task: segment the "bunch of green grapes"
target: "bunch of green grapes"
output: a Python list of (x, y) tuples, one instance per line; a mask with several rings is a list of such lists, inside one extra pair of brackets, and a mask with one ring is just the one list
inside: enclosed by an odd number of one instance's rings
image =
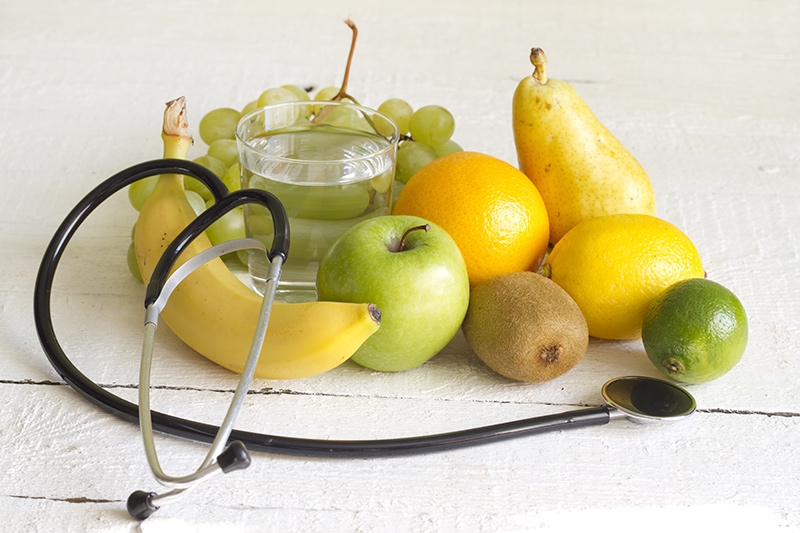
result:
[[(401, 140), (398, 148), (395, 179), (404, 185), (421, 168), (435, 159), (462, 150), (461, 146), (451, 139), (456, 127), (454, 117), (447, 109), (439, 105), (427, 105), (416, 110), (407, 102), (398, 98), (391, 98), (384, 102), (376, 109), (396, 122), (400, 130)], [(239, 113), (234, 109), (222, 108), (211, 111), (200, 122), (200, 137), (210, 146), (208, 155), (214, 157), (211, 148), (212, 144), (234, 138), (234, 128), (241, 117), (253, 110), (268, 105), (296, 101), (309, 101), (311, 98), (308, 91), (296, 85), (286, 85), (268, 89), (261, 94), (259, 98), (250, 102)], [(341, 90), (337, 87), (330, 86), (319, 90), (314, 97), (314, 101), (331, 101)], [(231, 155), (232, 161), (236, 156), (234, 144)], [(348, 116), (341, 116), (338, 120), (346, 120)], [(345, 97), (342, 101), (352, 101)]]
[(405, 101), (397, 98), (393, 98), (383, 102), (377, 109), (393, 119), (398, 125), (403, 138), (398, 149), (395, 176), (396, 180), (404, 184), (421, 168), (437, 158), (463, 150), (452, 138), (455, 128), (455, 121), (453, 115), (444, 107), (437, 105), (427, 105), (415, 110)]
[[(439, 157), (462, 150), (451, 138), (455, 128), (454, 116), (442, 106), (428, 105), (415, 110), (404, 100), (392, 97), (377, 108), (397, 123), (401, 137), (397, 155), (394, 194), (396, 198), (403, 186), (419, 169)], [(226, 107), (210, 110), (199, 122), (198, 131), (201, 139), (208, 147), (206, 153), (192, 160), (206, 167), (221, 179), (230, 191), (241, 189), (237, 146), (235, 138), (235, 127), (243, 116), (260, 107), (287, 102), (311, 100), (310, 91), (296, 85), (268, 88), (258, 98), (247, 103), (241, 110)], [(244, 213), (240, 207), (233, 210), (212, 225), (206, 232), (212, 244), (245, 237)], [(184, 182), (187, 198), (198, 215), (214, 202), (213, 197), (209, 189), (194, 178), (186, 177)], [(132, 184), (128, 190), (129, 202), (139, 212), (155, 187), (158, 177), (154, 176)], [(340, 92), (340, 88), (331, 86), (320, 89), (314, 96), (313, 101), (332, 101)], [(351, 123), (356, 117), (342, 112), (341, 116), (331, 115), (332, 123), (344, 127), (358, 127)], [(141, 280), (132, 241), (128, 251), (128, 265), (134, 277)], [(236, 254), (237, 258), (243, 263), (245, 254)], [(341, 101), (352, 102), (347, 96)]]

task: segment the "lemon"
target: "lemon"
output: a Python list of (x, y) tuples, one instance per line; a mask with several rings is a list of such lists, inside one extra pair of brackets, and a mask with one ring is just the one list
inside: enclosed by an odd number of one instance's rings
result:
[(655, 298), (648, 307), (643, 322), (642, 339), (647, 355), (660, 371), (675, 380), (688, 383), (698, 383), (714, 380), (726, 373), (740, 361), (747, 343), (748, 327), (745, 311), (740, 301), (731, 291), (718, 283), (705, 279), (690, 279), (673, 284)]
[(576, 302), (585, 316), (590, 336), (606, 339), (634, 339), (640, 337), (644, 313), (653, 298), (673, 283), (686, 279), (704, 277), (704, 271), (697, 249), (688, 237), (672, 224), (651, 215), (637, 214), (616, 214), (585, 220), (574, 227), (554, 246), (543, 267), (543, 272), (565, 290)]

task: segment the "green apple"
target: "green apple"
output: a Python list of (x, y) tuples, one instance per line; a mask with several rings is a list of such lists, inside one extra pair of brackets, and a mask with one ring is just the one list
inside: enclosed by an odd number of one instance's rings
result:
[(421, 365), (440, 351), (456, 334), (466, 314), (470, 288), (465, 264), (456, 244), (442, 228), (421, 218), (409, 216), (380, 216), (362, 221), (344, 232), (334, 243), (320, 262), (316, 282), (318, 299), (323, 300), (376, 304), (382, 313), (380, 328), (352, 355), (352, 360), (367, 368), (383, 371), (402, 371)]

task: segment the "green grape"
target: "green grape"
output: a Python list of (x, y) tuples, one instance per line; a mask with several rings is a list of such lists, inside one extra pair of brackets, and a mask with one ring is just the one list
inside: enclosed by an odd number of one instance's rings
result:
[(391, 98), (382, 103), (377, 110), (392, 119), (398, 126), (400, 135), (403, 135), (409, 132), (409, 126), (410, 120), (413, 114), (413, 108), (404, 100), (396, 98)]
[[(213, 157), (205, 155), (196, 158), (192, 161), (210, 169), (217, 177), (221, 179), (227, 171), (227, 168), (223, 162)], [(213, 198), (211, 191), (203, 184), (194, 178), (189, 177), (185, 177), (184, 182), (184, 186), (187, 191), (192, 191), (198, 193), (205, 201)]]
[[(314, 98), (315, 101), (331, 101), (338, 94), (340, 89), (337, 87), (326, 87), (317, 92)], [(318, 115), (325, 106), (321, 105), (313, 106), (313, 114)]]
[(238, 250), (235, 254), (236, 259), (244, 266), (247, 267), (248, 265), (248, 250)]
[(237, 124), (242, 115), (239, 111), (229, 108), (218, 108), (207, 113), (201, 120), (199, 124), (199, 132), (202, 140), (208, 145), (212, 144), (216, 139), (235, 139), (234, 131)]
[(354, 109), (346, 107), (333, 106), (322, 110), (320, 116), (322, 123), (329, 123), (338, 118), (349, 118), (354, 119), (358, 117), (359, 113)]
[(206, 202), (201, 195), (196, 192), (190, 190), (186, 190), (185, 193), (186, 197), (194, 212), (197, 217), (206, 210)]
[(143, 278), (141, 274), (139, 266), (136, 258), (135, 247), (133, 242), (131, 242), (127, 252), (127, 265), (131, 274), (132, 274), (134, 278), (143, 283)]
[(400, 135), (395, 122), (387, 117), (381, 115), (375, 114), (372, 117), (372, 126), (366, 131), (376, 133), (386, 138), (395, 137)]
[(394, 180), (394, 173), (391, 171), (387, 171), (369, 181), (370, 187), (380, 194), (386, 193), (393, 184)]
[[(347, 229), (360, 222), (372, 217), (390, 215), (389, 208), (382, 208), (366, 215), (350, 220), (330, 221), (320, 225), (319, 220), (296, 218), (289, 218), (291, 233), (291, 241), (289, 255), (289, 260), (296, 259), (308, 259), (319, 260), (327, 251), (331, 243)], [(267, 215), (249, 215), (247, 222), (249, 231), (252, 237), (262, 240), (268, 247), (272, 244), (273, 232), (273, 225), (271, 217)]]
[(335, 126), (338, 128), (368, 132), (372, 132), (373, 129), (364, 117), (357, 115), (348, 115), (344, 116), (340, 116), (335, 118), (330, 122), (331, 126)]
[(310, 99), (308, 92), (304, 89), (296, 85), (283, 85), (282, 88), (290, 91), (297, 97), (297, 101), (309, 101)]
[(261, 107), (280, 103), (298, 101), (298, 97), (290, 90), (283, 88), (271, 88), (263, 92), (257, 101), (258, 107)]
[(159, 176), (151, 176), (132, 183), (128, 188), (128, 197), (131, 204), (137, 211), (140, 211), (149, 197), (152, 193), (156, 186)]
[(403, 183), (407, 183), (412, 176), (420, 169), (437, 158), (435, 149), (431, 146), (424, 143), (412, 141), (407, 141), (400, 145), (397, 152), (396, 171), (395, 178)]
[(227, 170), (227, 165), (220, 160), (216, 158), (209, 155), (199, 156), (192, 161), (205, 167), (210, 170), (216, 175), (221, 178)]
[(394, 206), (405, 184), (402, 182), (396, 181), (394, 185), (393, 191), (392, 202), (392, 207)]
[(207, 155), (220, 161), (227, 167), (229, 167), (236, 162), (238, 162), (238, 150), (236, 141), (229, 139), (218, 139), (211, 144), (208, 148)]
[[(275, 195), (287, 206), (287, 211), (292, 210), (298, 218), (321, 220), (347, 220), (360, 215), (369, 208), (370, 198), (368, 187), (364, 186), (355, 186), (351, 184), (346, 186), (289, 187), (294, 190), (284, 191)], [(336, 198), (335, 202), (331, 202), (331, 198)]]
[(434, 146), (437, 158), (454, 153), (463, 151), (462, 147), (455, 142), (452, 139), (441, 145)]
[(228, 189), (228, 190), (232, 192), (241, 189), (240, 164), (237, 162), (232, 165), (222, 177), (221, 179)]
[(242, 110), (241, 115), (243, 116), (258, 108), (258, 101), (257, 99), (248, 103)]
[(370, 198), (368, 187), (364, 184), (335, 185), (310, 187), (293, 185), (264, 179), (259, 176), (253, 176), (250, 181), (250, 187), (269, 191), (279, 198), (290, 216), (304, 219), (325, 220), (347, 220), (360, 215), (369, 208)]
[[(296, 85), (285, 85), (281, 87), (281, 88), (289, 91), (296, 96), (296, 101), (301, 102), (309, 101), (310, 99), (308, 92), (304, 89)], [(302, 108), (305, 114), (305, 118), (309, 118), (312, 111), (312, 106)]]
[(315, 101), (331, 101), (340, 91), (339, 87), (330, 86), (319, 90), (316, 94), (314, 98)]
[(361, 113), (355, 109), (346, 107), (335, 106), (323, 109), (320, 112), (321, 123), (327, 124), (341, 128), (360, 131), (373, 132), (373, 129)]
[(452, 115), (448, 110), (441, 106), (435, 105), (429, 105), (421, 108), (414, 112), (409, 123), (409, 130), (411, 135), (414, 140), (431, 145), (441, 145), (447, 142), (451, 137), (455, 128), (455, 123)]
[(246, 237), (245, 232), (243, 211), (242, 207), (237, 207), (224, 215), (218, 220), (213, 223), (206, 231), (207, 236), (213, 245), (228, 241)]

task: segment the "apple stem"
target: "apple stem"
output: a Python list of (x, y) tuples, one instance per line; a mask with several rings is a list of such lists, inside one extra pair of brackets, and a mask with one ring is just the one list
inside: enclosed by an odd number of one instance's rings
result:
[(399, 246), (399, 252), (402, 252), (404, 249), (405, 240), (410, 233), (417, 230), (424, 230), (426, 233), (430, 228), (430, 224), (425, 224), (419, 226), (413, 227), (407, 230), (402, 237)]

